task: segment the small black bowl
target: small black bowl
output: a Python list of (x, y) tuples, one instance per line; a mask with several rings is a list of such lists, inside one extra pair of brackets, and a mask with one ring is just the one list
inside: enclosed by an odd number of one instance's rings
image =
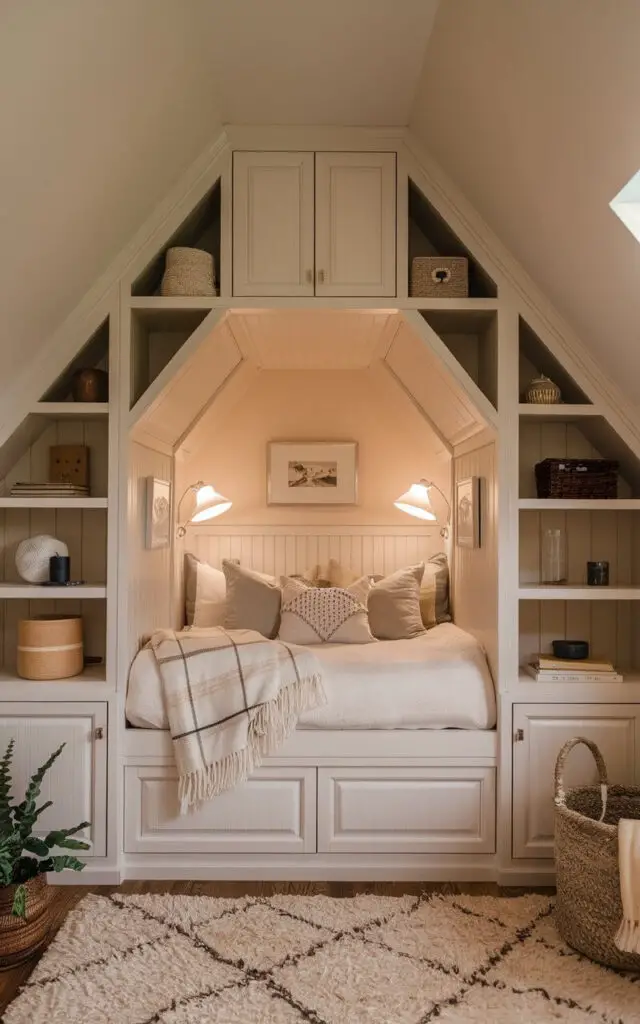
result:
[(589, 643), (582, 640), (554, 640), (552, 643), (553, 654), (558, 658), (577, 660), (586, 659), (589, 655)]

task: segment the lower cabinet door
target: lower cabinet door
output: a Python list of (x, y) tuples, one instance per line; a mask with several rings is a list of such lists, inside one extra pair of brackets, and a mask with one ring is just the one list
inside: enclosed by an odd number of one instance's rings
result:
[(491, 853), (495, 851), (495, 769), (490, 767), (417, 768), (320, 768), (318, 776), (318, 852), (427, 853)]
[(214, 798), (195, 811), (180, 815), (177, 791), (177, 773), (173, 767), (146, 767), (128, 766), (125, 770), (125, 851), (129, 853), (260, 853), (273, 852), (292, 853), (315, 852), (316, 768), (260, 768), (246, 782)]
[(52, 829), (71, 828), (85, 820), (90, 822), (90, 827), (76, 837), (91, 842), (91, 849), (80, 854), (81, 858), (106, 856), (106, 821), (107, 707), (106, 703), (36, 702), (30, 703), (0, 702), (0, 748), (3, 754), (10, 739), (15, 738), (12, 772), (13, 778), (12, 798), (21, 800), (30, 777), (63, 742), (65, 747), (44, 778), (38, 803), (53, 801), (53, 805), (43, 812), (35, 835), (42, 836)]
[[(640, 735), (640, 709), (633, 705), (559, 704), (554, 705), (522, 704), (513, 706), (514, 745), (513, 752), (513, 858), (553, 859), (554, 813), (554, 774), (557, 755), (566, 741), (578, 735), (596, 741), (606, 761), (611, 783), (633, 784), (636, 776)], [(591, 752), (584, 746), (573, 749), (569, 756), (564, 776), (566, 788), (582, 785), (598, 785), (598, 774)]]

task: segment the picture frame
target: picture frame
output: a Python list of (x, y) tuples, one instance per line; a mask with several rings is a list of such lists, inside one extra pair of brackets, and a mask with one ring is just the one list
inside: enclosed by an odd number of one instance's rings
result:
[(455, 537), (457, 546), (463, 548), (479, 548), (481, 544), (480, 487), (480, 477), (473, 476), (456, 481), (455, 524)]
[(160, 549), (170, 546), (171, 540), (172, 519), (171, 498), (171, 483), (165, 480), (149, 476), (146, 480), (146, 532), (145, 543), (147, 549)]
[(268, 443), (267, 460), (267, 505), (314, 505), (318, 506), (353, 505), (357, 504), (357, 470), (358, 444), (352, 441), (334, 442), (273, 441)]

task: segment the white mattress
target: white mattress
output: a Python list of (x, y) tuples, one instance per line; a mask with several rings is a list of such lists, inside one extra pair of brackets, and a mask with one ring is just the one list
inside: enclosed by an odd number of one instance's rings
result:
[[(474, 637), (451, 623), (435, 626), (424, 635), (413, 639), (356, 645), (323, 645), (312, 648), (322, 666), (327, 706), (302, 714), (297, 727), (305, 729), (492, 729), (496, 723), (496, 706), (494, 688), (484, 653)], [(161, 683), (153, 653), (144, 649), (135, 658), (131, 668), (126, 705), (127, 718), (130, 724), (141, 728), (168, 729), (168, 724), (163, 704)]]

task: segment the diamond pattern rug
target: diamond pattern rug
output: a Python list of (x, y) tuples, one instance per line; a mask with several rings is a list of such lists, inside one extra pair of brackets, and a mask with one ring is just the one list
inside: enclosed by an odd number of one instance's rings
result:
[(5, 1024), (259, 1024), (455, 1024), (640, 1024), (640, 975), (620, 974), (584, 959), (564, 945), (554, 928), (551, 901), (542, 895), (510, 898), (452, 896), (388, 897), (369, 895), (337, 900), (321, 895), (231, 899), (192, 896), (115, 894), (109, 897), (89, 895), (68, 916), (64, 925), (5, 1016)]

